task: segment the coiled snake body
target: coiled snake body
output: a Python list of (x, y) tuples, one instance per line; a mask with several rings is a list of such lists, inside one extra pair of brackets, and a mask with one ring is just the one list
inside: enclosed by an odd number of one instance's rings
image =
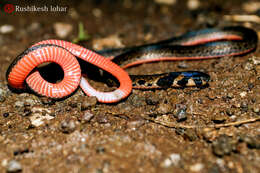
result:
[[(32, 90), (38, 94), (53, 98), (62, 98), (71, 94), (79, 85), (88, 96), (96, 96), (100, 102), (108, 103), (117, 102), (126, 97), (131, 93), (132, 87), (137, 88), (155, 88), (195, 86), (200, 87), (207, 84), (210, 78), (208, 74), (196, 71), (174, 72), (150, 75), (129, 75), (123, 69), (137, 64), (155, 61), (170, 60), (187, 60), (206, 59), (245, 54), (256, 49), (258, 39), (255, 31), (251, 29), (239, 26), (234, 27), (227, 27), (220, 29), (207, 29), (190, 32), (178, 37), (174, 37), (169, 39), (150, 44), (127, 48), (116, 49), (112, 49), (95, 52), (69, 42), (58, 40), (47, 40), (39, 42), (27, 49), (14, 60), (9, 67), (6, 73), (9, 87), (18, 91), (23, 91), (27, 86)], [(117, 78), (120, 84), (119, 88), (111, 92), (101, 92), (94, 89), (81, 74), (81, 70), (76, 57), (80, 58), (110, 73)], [(53, 62), (59, 64), (62, 68), (64, 72), (64, 77), (62, 81), (58, 83), (51, 83), (44, 80), (38, 72), (36, 67), (45, 62)], [(113, 57), (112, 61), (104, 56)]]

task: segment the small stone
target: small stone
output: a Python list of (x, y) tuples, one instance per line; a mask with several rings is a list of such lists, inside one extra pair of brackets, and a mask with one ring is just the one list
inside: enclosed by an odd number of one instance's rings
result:
[(102, 17), (102, 10), (98, 8), (94, 8), (92, 11), (92, 13), (94, 16), (98, 18)]
[(161, 164), (162, 167), (167, 168), (173, 165), (176, 166), (178, 165), (181, 159), (181, 158), (180, 154), (173, 153), (171, 154), (170, 155), (170, 156), (164, 160)]
[(37, 104), (38, 102), (38, 100), (30, 98), (26, 98), (25, 101), (25, 105), (28, 106), (33, 106)]
[(55, 33), (58, 37), (63, 39), (67, 37), (72, 31), (73, 28), (71, 24), (63, 23), (58, 23), (60, 22), (54, 24), (54, 29)]
[(85, 97), (81, 105), (81, 110), (86, 110), (87, 108), (95, 106), (97, 103), (97, 98), (93, 96), (89, 96), (91, 97)]
[(54, 118), (52, 111), (47, 108), (42, 107), (38, 106), (36, 106), (32, 108), (27, 110), (26, 112), (29, 112), (26, 114), (30, 114), (29, 120), (30, 119), (32, 125), (36, 127), (40, 126), (46, 123), (44, 122), (50, 120)]
[(229, 116), (230, 116), (234, 115), (236, 111), (235, 112), (235, 108), (230, 108), (226, 110), (226, 114)]
[(186, 105), (178, 104), (176, 104), (176, 110), (173, 112), (177, 112), (174, 114), (174, 116), (177, 120), (178, 122), (183, 121), (187, 119), (187, 115), (186, 112), (187, 108)]
[(241, 92), (240, 95), (243, 99), (247, 94), (247, 92)]
[(20, 108), (24, 107), (24, 104), (26, 104), (22, 101), (16, 101), (14, 104), (16, 108)]
[(215, 140), (214, 140), (212, 145), (213, 149), (213, 153), (218, 156), (228, 155), (233, 151), (234, 147), (235, 147), (231, 137), (230, 137), (226, 135), (222, 135), (220, 136)]
[(242, 136), (242, 141), (244, 141), (247, 145), (250, 149), (251, 148), (260, 149), (260, 137), (256, 138), (258, 137), (254, 137), (246, 135), (244, 136)]
[(189, 67), (187, 63), (183, 61), (178, 63), (178, 68), (185, 69)]
[(90, 121), (94, 116), (94, 114), (90, 111), (84, 111), (81, 116), (80, 119), (81, 122), (85, 123), (86, 122), (90, 122)]
[(47, 120), (50, 120), (54, 118), (55, 117), (48, 115), (50, 114), (41, 115), (43, 114), (36, 112), (38, 113), (32, 113), (29, 118), (31, 122), (32, 125), (36, 127), (38, 127), (44, 124), (45, 124), (46, 119)]
[(42, 104), (47, 105), (53, 105), (55, 102), (55, 100), (51, 98), (45, 97), (40, 97), (40, 100)]
[(216, 123), (221, 123), (225, 122), (227, 118), (223, 112), (216, 112), (218, 113), (214, 114), (214, 118), (213, 116), (212, 120), (215, 124)]
[(12, 173), (22, 171), (22, 167), (20, 163), (19, 162), (15, 160), (11, 160), (7, 165), (7, 171), (8, 173)]
[(5, 99), (7, 92), (5, 89), (0, 88), (0, 102), (3, 102), (7, 99)]
[(248, 110), (248, 106), (247, 102), (243, 101), (240, 105), (241, 110), (245, 112), (249, 111)]
[(160, 114), (167, 114), (172, 112), (172, 106), (169, 104), (161, 103), (157, 109), (157, 112)]
[(96, 148), (96, 152), (99, 154), (105, 153), (106, 149), (102, 146), (100, 146)]
[(71, 132), (75, 131), (76, 127), (75, 121), (73, 120), (63, 120), (60, 124), (60, 130), (64, 133), (73, 133)]
[(145, 99), (146, 103), (146, 104), (151, 105), (155, 105), (159, 104), (159, 98), (157, 96), (153, 95), (148, 95), (150, 96)]
[(251, 90), (254, 88), (254, 84), (252, 83), (248, 83), (248, 89)]
[(141, 119), (138, 120), (127, 122), (127, 127), (132, 130), (137, 130), (137, 129), (145, 124), (145, 120)]
[(140, 97), (140, 96), (135, 94), (131, 94), (128, 99), (129, 103), (134, 106), (136, 107), (145, 106), (146, 105), (145, 100), (145, 98), (144, 97)]
[(245, 64), (245, 68), (244, 66), (245, 70), (246, 70), (250, 71), (254, 69), (254, 65), (252, 63), (248, 62)]
[(5, 24), (7, 25), (2, 25), (0, 28), (0, 33), (3, 34), (8, 34), (14, 31), (14, 26), (10, 25), (9, 25)]
[(228, 100), (229, 99), (232, 99), (234, 97), (233, 93), (229, 92), (227, 95)]
[(204, 128), (202, 131), (203, 138), (207, 141), (211, 142), (216, 139), (216, 137), (218, 134), (216, 130), (212, 130), (211, 128)]
[(6, 98), (0, 95), (0, 102), (3, 102), (7, 99)]
[(253, 57), (252, 60), (253, 64), (256, 65), (260, 65), (260, 57)]
[(190, 171), (195, 172), (202, 172), (203, 167), (204, 169), (204, 164), (200, 163), (196, 163), (196, 164), (190, 166)]
[(8, 111), (7, 113), (3, 113), (3, 117), (7, 118), (9, 115)]
[(101, 115), (97, 116), (97, 122), (101, 124), (105, 124), (109, 122), (108, 117), (104, 115)]
[(213, 90), (210, 90), (208, 93), (207, 97), (211, 100), (212, 100), (216, 99), (216, 95)]
[(199, 8), (200, 6), (200, 1), (198, 0), (188, 0), (187, 3), (187, 5), (188, 9), (193, 10), (195, 10)]
[(39, 30), (41, 25), (39, 24), (41, 23), (36, 22), (32, 22), (34, 23), (31, 23), (27, 29), (28, 32), (34, 32)]
[(254, 113), (259, 113), (260, 111), (260, 106), (255, 104), (256, 105), (253, 105), (252, 109)]
[(117, 48), (125, 46), (124, 45), (118, 35), (111, 35), (105, 38), (97, 39), (93, 40), (93, 48), (97, 50), (99, 50), (109, 47)]
[(79, 17), (79, 15), (76, 9), (74, 8), (69, 8), (68, 14), (72, 19), (77, 20)]
[(189, 140), (190, 141), (194, 141), (198, 138), (196, 132), (192, 129), (186, 129), (183, 135), (184, 138)]

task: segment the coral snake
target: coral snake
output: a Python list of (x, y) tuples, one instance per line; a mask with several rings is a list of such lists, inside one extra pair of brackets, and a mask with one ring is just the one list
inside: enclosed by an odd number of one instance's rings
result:
[[(68, 42), (60, 40), (47, 40), (39, 42), (27, 49), (14, 60), (9, 67), (6, 73), (6, 77), (10, 88), (16, 91), (23, 91), (28, 88), (38, 94), (52, 98), (62, 98), (71, 94), (80, 86), (85, 93), (90, 96), (96, 96), (99, 102), (110, 103), (117, 102), (122, 99), (127, 97), (131, 93), (132, 87), (137, 88), (154, 88), (177, 87), (195, 86), (199, 87), (207, 84), (210, 78), (208, 74), (196, 71), (174, 72), (150, 75), (128, 75), (124, 68), (138, 64), (148, 62), (166, 60), (197, 60), (214, 58), (226, 56), (231, 56), (244, 54), (252, 51), (256, 49), (258, 38), (254, 30), (240, 26), (233, 26), (219, 29), (215, 28), (188, 32), (186, 34), (176, 37), (150, 44), (126, 48), (113, 49), (98, 51), (92, 51), (78, 45)], [(109, 92), (101, 92), (94, 89), (82, 75), (79, 63), (76, 58), (84, 60), (112, 74), (118, 81), (120, 85), (116, 90)], [(64, 72), (64, 76), (61, 82), (55, 83), (51, 83), (43, 79), (36, 67), (45, 62), (53, 62), (61, 66)]]

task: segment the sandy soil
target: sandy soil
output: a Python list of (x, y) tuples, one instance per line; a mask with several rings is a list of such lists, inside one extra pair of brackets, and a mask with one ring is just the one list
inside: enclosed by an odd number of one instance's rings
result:
[[(95, 98), (85, 96), (79, 88), (75, 94), (68, 98), (60, 101), (55, 101), (26, 93), (17, 94), (10, 91), (6, 84), (5, 73), (12, 60), (26, 48), (38, 41), (52, 38), (61, 39), (54, 27), (59, 23), (64, 23), (73, 30), (62, 39), (71, 41), (77, 37), (78, 23), (82, 22), (91, 39), (79, 44), (89, 48), (120, 47), (144, 44), (164, 39), (181, 34), (187, 31), (209, 27), (217, 27), (235, 25), (244, 25), (260, 31), (259, 21), (245, 22), (239, 22), (227, 19), (224, 15), (247, 14), (260, 14), (256, 4), (250, 4), (251, 1), (237, 0), (225, 0), (193, 1), (189, 3), (200, 2), (198, 6), (188, 6), (188, 1), (166, 1), (170, 4), (162, 4), (152, 1), (127, 0), (117, 1), (95, 0), (97, 1), (85, 1), (67, 2), (53, 1), (31, 4), (27, 1), (7, 2), (17, 6), (35, 5), (40, 7), (47, 6), (49, 11), (42, 12), (23, 12), (15, 11), (9, 14), (3, 10), (5, 2), (1, 2), (0, 26), (8, 25), (13, 27), (13, 31), (5, 33), (0, 29), (0, 103), (0, 172), (93, 172), (97, 173), (116, 172), (207, 172), (211, 173), (230, 172), (260, 172), (260, 130), (259, 126), (260, 110), (260, 70), (259, 47), (253, 52), (247, 55), (238, 57), (227, 57), (203, 61), (161, 62), (141, 65), (127, 70), (132, 74), (148, 74), (175, 71), (192, 70), (199, 70), (209, 73), (211, 77), (209, 87), (202, 89), (194, 88), (147, 91), (134, 90), (128, 98), (117, 104), (105, 104), (97, 103)], [(51, 6), (67, 7), (65, 12), (50, 12)], [(94, 87), (107, 90), (106, 84), (92, 81)]]

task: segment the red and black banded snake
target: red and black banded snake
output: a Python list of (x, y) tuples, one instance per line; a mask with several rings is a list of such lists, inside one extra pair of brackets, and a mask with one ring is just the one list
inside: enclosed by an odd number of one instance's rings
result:
[[(150, 75), (130, 75), (123, 69), (137, 64), (155, 61), (170, 60), (196, 60), (215, 58), (226, 56), (231, 56), (244, 54), (252, 51), (256, 48), (258, 39), (255, 31), (251, 29), (239, 26), (225, 27), (221, 29), (207, 29), (189, 32), (181, 36), (176, 37), (150, 44), (127, 48), (113, 49), (96, 52), (72, 43), (60, 40), (46, 40), (35, 44), (27, 49), (14, 60), (9, 67), (6, 73), (6, 77), (10, 88), (18, 91), (23, 90), (28, 86), (32, 90), (38, 94), (52, 98), (62, 98), (68, 96), (77, 89), (79, 85), (86, 94), (90, 96), (96, 96), (99, 102), (110, 103), (117, 102), (125, 98), (131, 93), (132, 87), (137, 88), (154, 88), (171, 87), (202, 86), (208, 83), (210, 78), (208, 74), (196, 71), (174, 72)], [(109, 92), (101, 92), (94, 89), (82, 75), (79, 63), (76, 57), (88, 62), (110, 73), (119, 81), (120, 85), (116, 90)], [(45, 62), (54, 62), (61, 66), (64, 72), (64, 77), (62, 81), (57, 83), (52, 83), (48, 82), (42, 78), (36, 67)], [(112, 60), (103, 56), (113, 57)]]

